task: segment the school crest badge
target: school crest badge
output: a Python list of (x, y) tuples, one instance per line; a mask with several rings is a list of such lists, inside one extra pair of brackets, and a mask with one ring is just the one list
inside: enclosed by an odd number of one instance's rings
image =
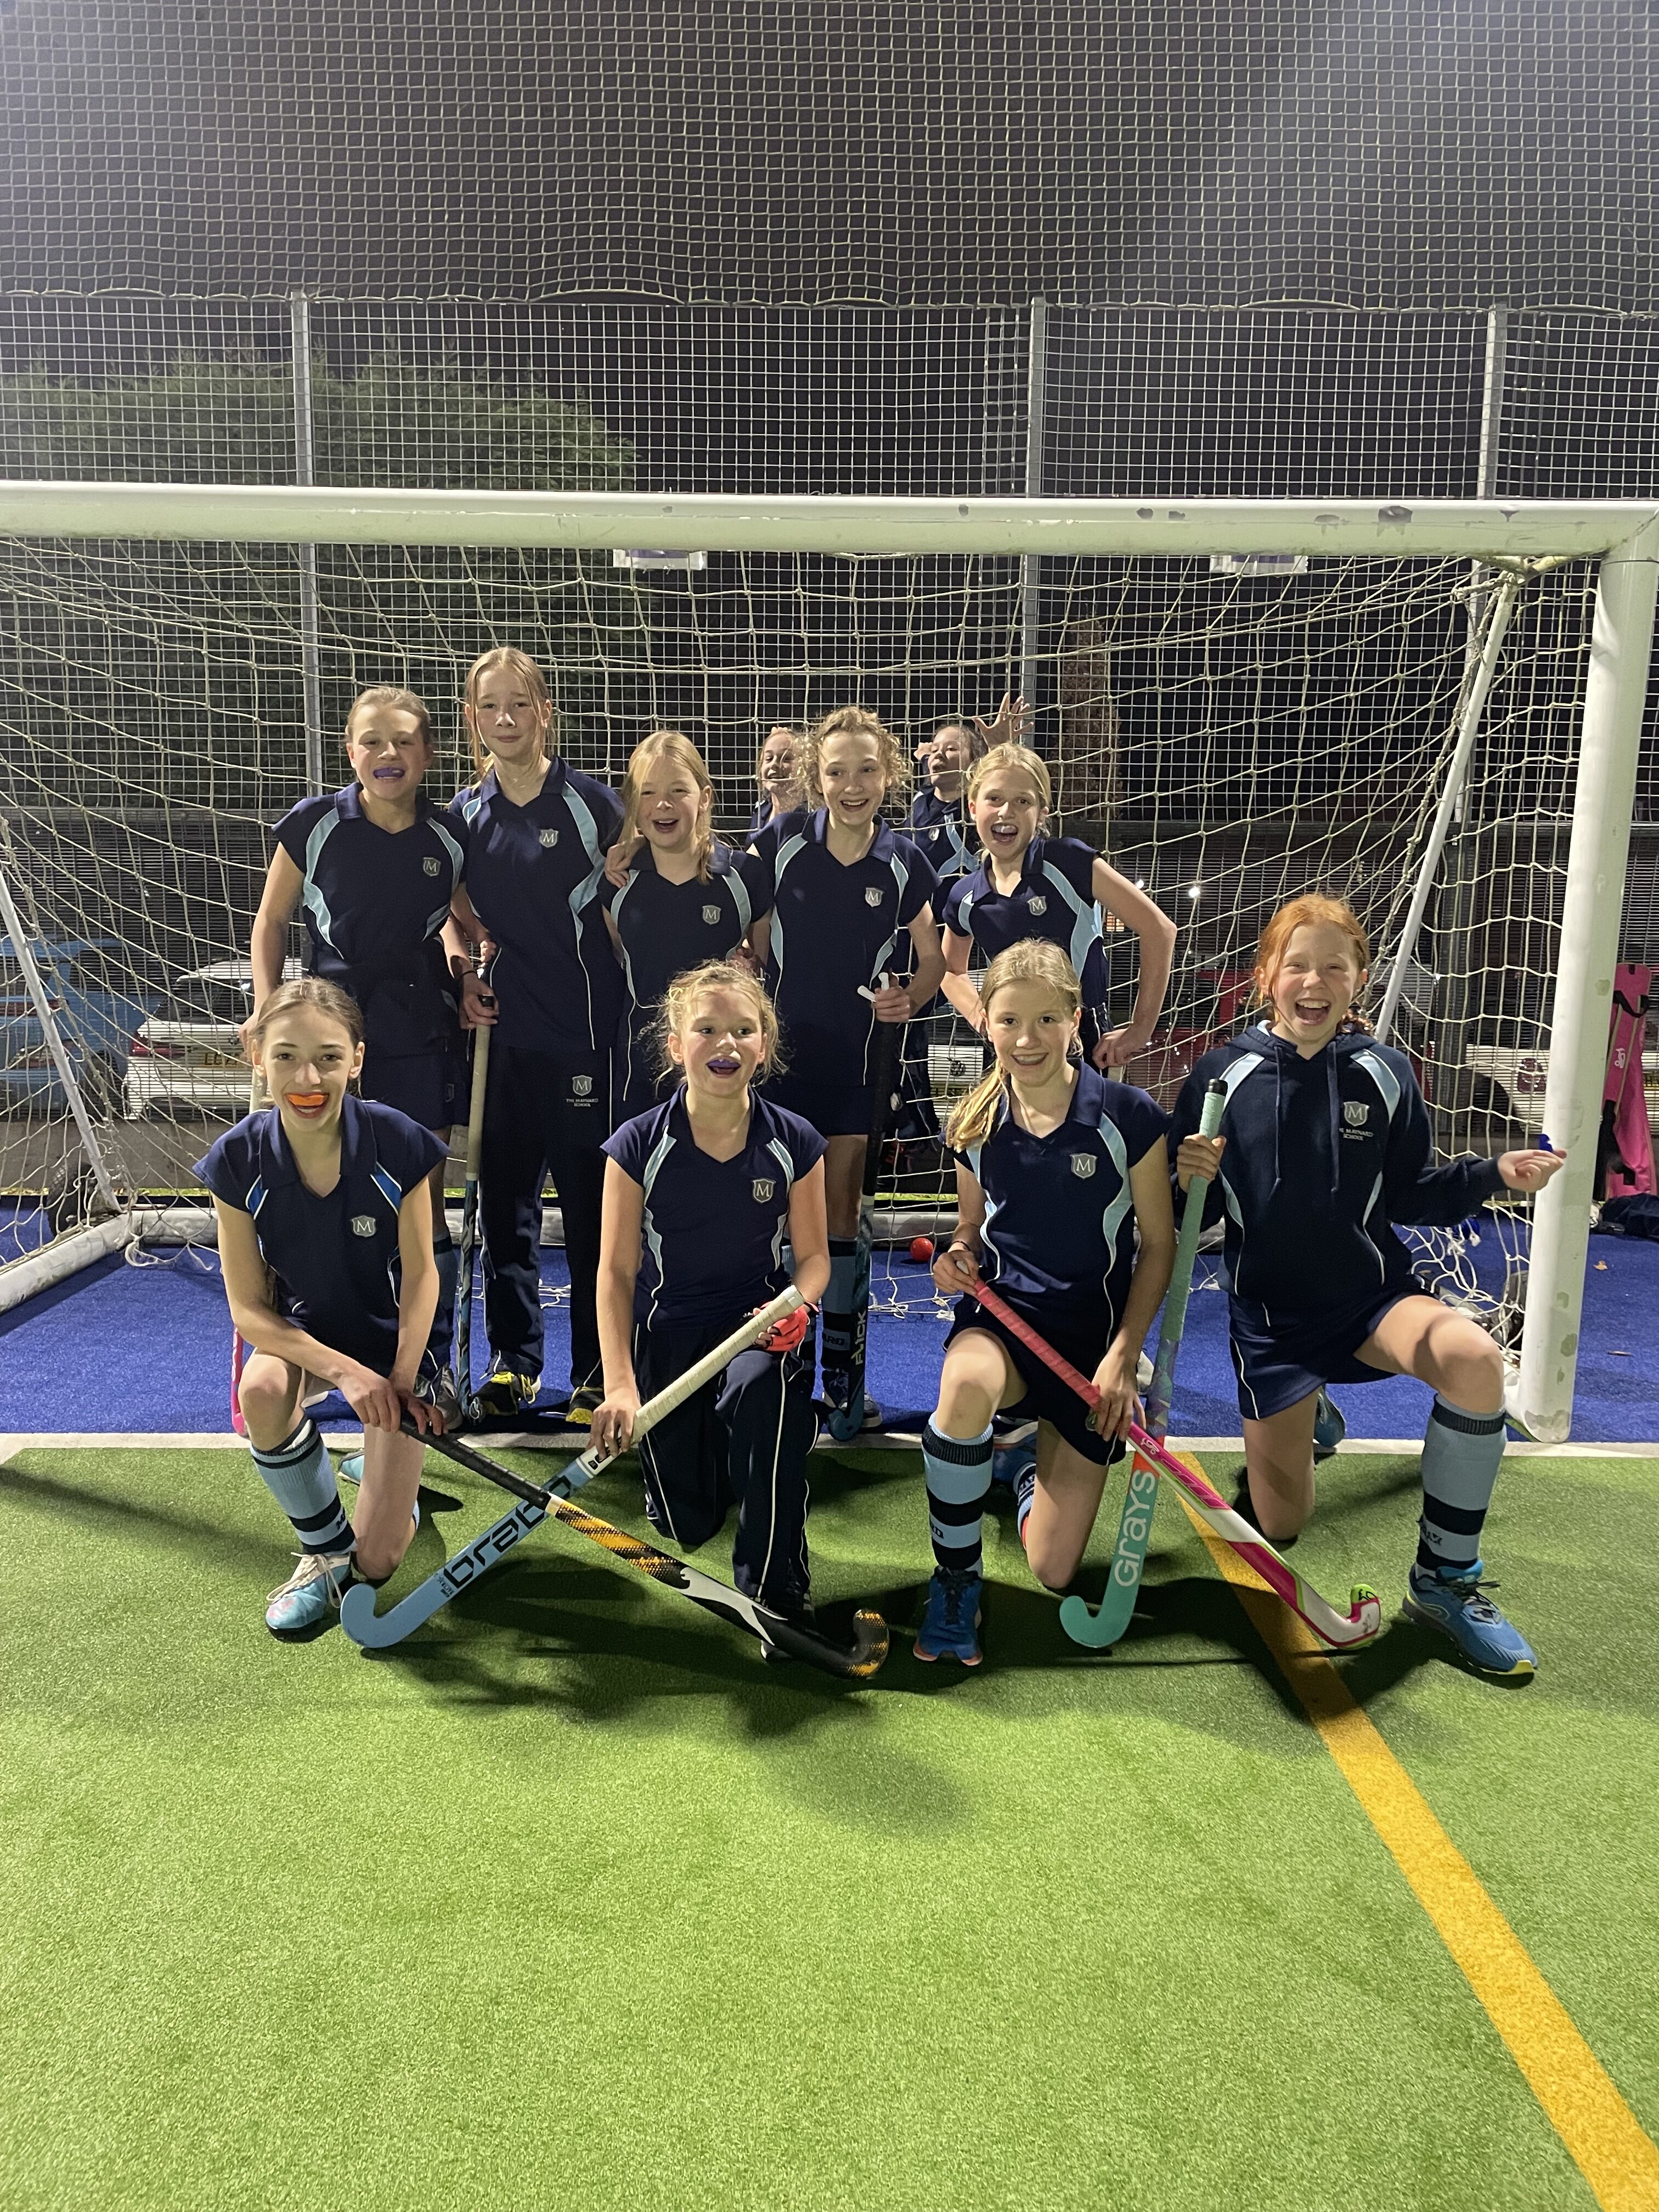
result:
[(1364, 1126), (1369, 1120), (1370, 1107), (1367, 1102), (1345, 1101), (1343, 1109), (1345, 1122), (1351, 1127), (1357, 1127)]
[(437, 855), (428, 855), (423, 858), (422, 865), (425, 874), (431, 878), (436, 878), (441, 872), (442, 863)]
[(556, 846), (559, 841), (560, 833), (557, 828), (547, 828), (540, 830), (538, 834), (538, 842), (543, 849), (551, 849)]
[(572, 1096), (585, 1098), (591, 1095), (592, 1088), (592, 1077), (586, 1075), (574, 1075), (571, 1079)]
[(1081, 1153), (1071, 1155), (1071, 1166), (1073, 1174), (1080, 1179), (1086, 1179), (1093, 1176), (1097, 1165), (1097, 1156), (1090, 1153)]
[(359, 1237), (368, 1238), (375, 1235), (377, 1228), (376, 1218), (372, 1214), (358, 1214), (351, 1218), (351, 1228), (354, 1234)]
[(881, 887), (875, 885), (867, 885), (865, 890), (866, 904), (873, 908), (881, 906), (884, 895)]
[(1048, 902), (1046, 896), (1038, 894), (1030, 897), (1028, 902), (1028, 910), (1031, 915), (1040, 916), (1046, 914)]
[(774, 1198), (776, 1188), (776, 1179), (756, 1178), (752, 1183), (752, 1194), (755, 1202), (762, 1204), (769, 1203)]
[(711, 927), (717, 926), (720, 921), (722, 909), (718, 903), (705, 904), (702, 909), (702, 917), (705, 925)]

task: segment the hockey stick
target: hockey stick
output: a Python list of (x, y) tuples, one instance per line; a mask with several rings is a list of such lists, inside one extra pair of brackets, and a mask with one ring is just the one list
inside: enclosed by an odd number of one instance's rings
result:
[[(1065, 1632), (1075, 1642), (1096, 1649), (1115, 1644), (1127, 1631), (1139, 1590), (1156, 1506), (1157, 1469), (1132, 1453), (1127, 1486), (1105, 1595), (1098, 1609), (1091, 1612), (1083, 1598), (1074, 1594), (1063, 1600), (1059, 1614)], [(1146, 1431), (1161, 1443), (1167, 1431), (1171, 1404), (1174, 1368), (1183, 1328), (1208, 1184), (1194, 1176), (1187, 1193), (1171, 1279), (1165, 1296), (1153, 1377), (1146, 1398)], [(1199, 1133), (1210, 1139), (1217, 1136), (1228, 1097), (1225, 1084), (1215, 1079), (1206, 1087)]]
[[(344, 1592), (341, 1623), (354, 1643), (376, 1650), (396, 1644), (457, 1595), (473, 1584), (544, 1519), (554, 1516), (659, 1582), (743, 1626), (766, 1642), (833, 1673), (864, 1679), (880, 1668), (888, 1649), (887, 1628), (878, 1614), (860, 1611), (855, 1617), (854, 1643), (844, 1650), (700, 1571), (568, 1504), (568, 1493), (586, 1482), (607, 1457), (592, 1447), (544, 1487), (524, 1481), (458, 1437), (428, 1435), (426, 1443), (470, 1471), (507, 1490), (522, 1502), (382, 1616), (375, 1613), (374, 1589), (356, 1583)], [(635, 1441), (713, 1377), (778, 1320), (804, 1302), (792, 1286), (639, 1410), (634, 1432)]]
[(873, 1235), (874, 1199), (880, 1170), (883, 1138), (890, 1109), (892, 1082), (897, 1038), (904, 1024), (877, 1022), (872, 1076), (872, 1103), (871, 1127), (867, 1134), (853, 1285), (847, 1367), (848, 1389), (844, 1405), (829, 1407), (828, 1424), (832, 1437), (842, 1443), (852, 1441), (863, 1428), (869, 1302)]
[(465, 1414), (470, 1413), (472, 1399), (471, 1338), (473, 1296), (473, 1258), (477, 1241), (481, 1150), (487, 1089), (490, 1028), (487, 1025), (473, 1031), (471, 1082), (465, 1158), (465, 1176), (460, 1240), (458, 1255), (457, 1310), (455, 1318), (455, 1368), (459, 1396)]
[[(1339, 1612), (1291, 1568), (1257, 1530), (1230, 1508), (1204, 1477), (1188, 1468), (1144, 1429), (1133, 1424), (1129, 1437), (1138, 1453), (1178, 1486), (1200, 1518), (1225, 1541), (1304, 1621), (1322, 1642), (1333, 1648), (1351, 1648), (1374, 1640), (1381, 1627), (1381, 1602), (1376, 1593), (1363, 1583), (1352, 1587), (1348, 1613)], [(971, 1294), (1092, 1408), (1099, 1403), (1099, 1389), (1051, 1346), (987, 1285), (975, 1285)]]

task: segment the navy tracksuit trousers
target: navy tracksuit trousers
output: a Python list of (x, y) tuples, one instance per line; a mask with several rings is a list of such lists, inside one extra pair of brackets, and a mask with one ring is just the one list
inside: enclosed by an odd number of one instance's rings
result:
[[(783, 1356), (752, 1348), (733, 1358), (723, 1372), (651, 1431), (640, 1444), (647, 1511), (653, 1525), (684, 1551), (701, 1547), (721, 1528), (734, 1502), (738, 1509), (732, 1563), (738, 1588), (765, 1602), (806, 1595), (810, 1583), (805, 1531), (808, 1502), (807, 1460), (817, 1434), (811, 1398), (811, 1339)], [(738, 1325), (743, 1315), (735, 1312), (714, 1324), (635, 1326), (634, 1362), (641, 1402), (663, 1389)]]

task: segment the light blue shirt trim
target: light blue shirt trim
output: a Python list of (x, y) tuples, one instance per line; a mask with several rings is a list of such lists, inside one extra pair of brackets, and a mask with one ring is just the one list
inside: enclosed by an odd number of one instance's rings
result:
[(1102, 1220), (1103, 1236), (1109, 1252), (1109, 1274), (1117, 1258), (1117, 1239), (1125, 1218), (1133, 1208), (1133, 1195), (1129, 1181), (1129, 1164), (1121, 1131), (1108, 1115), (1102, 1113), (1097, 1131), (1119, 1177), (1119, 1190), (1103, 1211)]
[(1097, 903), (1085, 904), (1072, 884), (1053, 863), (1044, 860), (1042, 873), (1073, 913), (1073, 921), (1069, 950), (1072, 965), (1080, 978), (1089, 950), (1102, 936), (1102, 914)]
[(340, 819), (337, 806), (331, 806), (314, 827), (307, 842), (302, 897), (305, 908), (312, 915), (315, 927), (323, 942), (337, 953), (339, 950), (331, 935), (331, 916), (325, 900), (315, 879), (317, 866), (324, 846), (338, 825)]
[(1402, 1097), (1402, 1087), (1394, 1071), (1374, 1051), (1364, 1050), (1354, 1054), (1352, 1064), (1365, 1070), (1382, 1096), (1387, 1116), (1390, 1125), (1396, 1114)]

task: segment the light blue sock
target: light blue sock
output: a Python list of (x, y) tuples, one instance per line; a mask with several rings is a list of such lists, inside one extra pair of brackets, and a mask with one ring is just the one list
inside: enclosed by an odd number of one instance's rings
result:
[(983, 1503), (991, 1485), (993, 1464), (992, 1431), (989, 1425), (977, 1437), (963, 1439), (945, 1436), (929, 1420), (923, 1431), (923, 1449), (933, 1545), (937, 1562), (944, 1569), (978, 1571), (982, 1562), (981, 1522)]
[(1481, 1533), (1504, 1450), (1504, 1414), (1473, 1414), (1437, 1395), (1426, 1428), (1420, 1468), (1424, 1495), (1417, 1564), (1453, 1575), (1478, 1565)]
[(265, 1485), (294, 1527), (303, 1552), (338, 1553), (353, 1548), (351, 1525), (340, 1503), (335, 1476), (321, 1435), (307, 1415), (287, 1439), (268, 1451), (253, 1447), (252, 1457)]

